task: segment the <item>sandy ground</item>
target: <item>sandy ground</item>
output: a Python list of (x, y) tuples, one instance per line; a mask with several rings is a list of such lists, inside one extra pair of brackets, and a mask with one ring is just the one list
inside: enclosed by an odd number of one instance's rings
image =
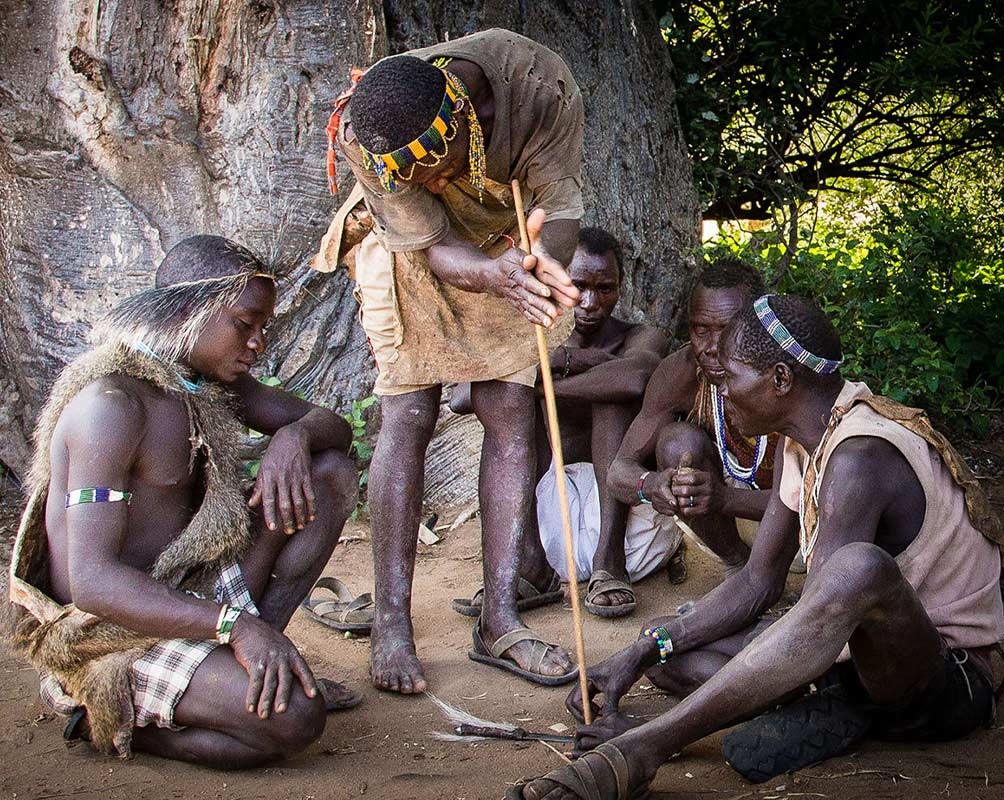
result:
[[(67, 748), (60, 737), (62, 722), (45, 712), (38, 699), (36, 674), (5, 650), (0, 650), (0, 798), (31, 800), (82, 798), (165, 800), (169, 798), (299, 798), (422, 798), (499, 798), (508, 783), (559, 767), (561, 757), (541, 743), (442, 743), (430, 738), (430, 732), (447, 728), (432, 702), (424, 696), (398, 697), (372, 689), (367, 676), (368, 640), (343, 638), (297, 613), (288, 632), (319, 674), (346, 680), (364, 692), (365, 703), (350, 711), (331, 715), (322, 738), (298, 758), (274, 767), (239, 773), (223, 773), (140, 755), (129, 761), (97, 755), (86, 745)], [(688, 800), (758, 798), (777, 800), (784, 798), (1004, 798), (1004, 770), (999, 755), (1004, 744), (1004, 731), (997, 727), (955, 744), (915, 746), (867, 743), (856, 753), (757, 787), (747, 784), (722, 761), (719, 735), (698, 743), (663, 768), (654, 783), (655, 796)], [(450, 598), (468, 595), (480, 582), (479, 525), (475, 518), (432, 546), (421, 545), (416, 572), (415, 619), (418, 646), (433, 692), (483, 718), (509, 721), (542, 730), (558, 723), (573, 724), (562, 705), (567, 689), (537, 687), (468, 660), (470, 623), (449, 609)], [(641, 623), (660, 611), (710, 589), (718, 579), (718, 568), (709, 558), (690, 547), (690, 579), (681, 587), (670, 586), (662, 573), (639, 584), (639, 607), (632, 618), (607, 622), (586, 614), (587, 660), (594, 663), (633, 639)], [(325, 572), (347, 581), (355, 591), (369, 590), (373, 581), (367, 527), (352, 522)], [(573, 648), (569, 607), (553, 606), (528, 613), (528, 623), (542, 634)], [(643, 716), (658, 714), (672, 705), (670, 699), (637, 686), (627, 704), (628, 712)], [(14, 522), (6, 513), (0, 537), (5, 565)]]

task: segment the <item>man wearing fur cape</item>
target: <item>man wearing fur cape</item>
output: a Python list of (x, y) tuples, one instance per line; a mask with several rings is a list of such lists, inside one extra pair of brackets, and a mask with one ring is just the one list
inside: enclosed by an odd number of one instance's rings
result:
[[(338, 683), (317, 680), (283, 629), (326, 563), (355, 501), (357, 472), (347, 456), (351, 430), (338, 415), (258, 382), (247, 373), (265, 347), (264, 328), (274, 311), (275, 279), (250, 253), (219, 237), (197, 236), (172, 248), (157, 271), (155, 288), (129, 298), (111, 313), (99, 336), (101, 344), (76, 359), (60, 375), (38, 422), (28, 504), (17, 536), (11, 570), (11, 594), (17, 623), (15, 646), (40, 672), (42, 698), (55, 710), (70, 716), (66, 735), (89, 738), (98, 750), (128, 755), (134, 749), (220, 768), (250, 767), (300, 751), (321, 734), (327, 709), (352, 706), (359, 696)], [(271, 434), (249, 502), (241, 490), (240, 424)]]

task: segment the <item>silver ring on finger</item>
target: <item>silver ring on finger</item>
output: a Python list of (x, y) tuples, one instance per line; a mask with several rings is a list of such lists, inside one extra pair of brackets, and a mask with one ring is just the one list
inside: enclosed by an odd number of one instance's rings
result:
[(692, 495), (690, 496), (689, 497), (689, 507), (694, 507), (695, 503), (695, 499), (693, 495)]

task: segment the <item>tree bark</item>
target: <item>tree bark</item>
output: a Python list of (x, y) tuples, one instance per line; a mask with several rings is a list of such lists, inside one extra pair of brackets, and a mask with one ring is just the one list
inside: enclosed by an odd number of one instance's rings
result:
[[(41, 0), (32, 4), (0, 0), (0, 284), (7, 298), (0, 311), (0, 419), (7, 434), (0, 442), (0, 461), (19, 474), (28, 465), (30, 429), (58, 368), (83, 349), (94, 320), (124, 296), (151, 285), (153, 271), (168, 248), (186, 236), (209, 232), (228, 236), (273, 259), (293, 264), (281, 292), (263, 370), (316, 401), (340, 408), (370, 392), (375, 373), (345, 273), (316, 274), (305, 266), (339, 201), (326, 192), (324, 129), (332, 100), (345, 87), (350, 66), (370, 64), (384, 55), (492, 26), (508, 27), (543, 42), (566, 58), (583, 91), (587, 108), (586, 223), (603, 225), (622, 238), (627, 258), (622, 314), (674, 330), (692, 277), (700, 216), (674, 106), (671, 64), (653, 13), (645, 3), (426, 2), (225, 0)], [(452, 421), (430, 449), (430, 504), (464, 502), (475, 495), (478, 426), (471, 420)]]

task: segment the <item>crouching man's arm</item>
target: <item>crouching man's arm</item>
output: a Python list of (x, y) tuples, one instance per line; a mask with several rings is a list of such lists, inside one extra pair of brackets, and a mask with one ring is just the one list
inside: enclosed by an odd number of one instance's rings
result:
[[(784, 587), (788, 568), (798, 546), (798, 516), (782, 503), (774, 488), (748, 561), (741, 571), (729, 578), (696, 602), (692, 611), (683, 616), (659, 617), (646, 624), (642, 630), (663, 626), (669, 634), (675, 654), (696, 649), (738, 632), (751, 625), (781, 597)], [(647, 669), (660, 662), (657, 640), (642, 634), (636, 642), (586, 672), (590, 697), (602, 693), (604, 697), (603, 715), (615, 712), (622, 697)], [(566, 705), (573, 714), (582, 719), (582, 691), (577, 687), (569, 695)], [(774, 470), (775, 487), (780, 486), (781, 458)]]
[[(152, 579), (144, 570), (126, 562), (123, 553), (132, 553), (133, 562), (151, 560), (164, 542), (163, 522), (132, 512), (124, 501), (74, 505), (65, 510), (66, 546), (70, 599), (79, 609), (143, 635), (158, 638), (216, 639), (222, 605), (171, 588)], [(68, 489), (103, 486), (130, 492), (136, 475), (144, 475), (146, 484), (154, 485), (170, 476), (155, 474), (161, 467), (140, 457), (144, 442), (169, 446), (170, 436), (155, 420), (148, 422), (142, 401), (122, 391), (111, 390), (77, 404), (65, 439)], [(293, 683), (299, 682), (307, 696), (316, 696), (317, 688), (309, 668), (293, 644), (282, 633), (251, 614), (241, 612), (232, 630), (230, 645), (238, 662), (249, 672), (249, 684), (246, 700), (249, 711), (286, 710)]]
[(280, 389), (267, 386), (245, 374), (231, 386), (242, 403), (242, 418), (248, 426), (273, 437), (262, 456), (256, 483), (249, 502), (253, 508), (260, 505), (269, 530), (277, 530), (280, 526), (288, 534), (301, 530), (315, 517), (315, 493), (311, 480), (311, 454), (332, 449), (348, 454), (352, 439), (351, 428), (341, 416), (329, 409), (318, 406)]

